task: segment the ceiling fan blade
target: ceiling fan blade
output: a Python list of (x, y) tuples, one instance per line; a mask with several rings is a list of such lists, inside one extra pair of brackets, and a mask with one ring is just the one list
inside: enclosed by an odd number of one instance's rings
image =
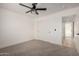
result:
[(25, 13), (28, 13), (32, 11), (33, 10), (30, 10)]
[(35, 10), (35, 12), (38, 16), (40, 14)]
[(36, 10), (47, 10), (47, 8), (36, 8)]
[(19, 3), (19, 5), (32, 9), (32, 8), (21, 3)]

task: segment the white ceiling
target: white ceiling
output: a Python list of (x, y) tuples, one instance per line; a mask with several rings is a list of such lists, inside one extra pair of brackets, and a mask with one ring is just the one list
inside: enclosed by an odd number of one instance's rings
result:
[[(26, 14), (24, 13), (30, 9), (27, 8), (19, 5), (19, 3), (0, 3), (0, 7), (1, 7), (14, 11), (18, 13), (25, 14), (27, 17), (27, 15), (35, 17), (40, 17), (44, 16), (58, 12), (68, 9), (72, 8), (79, 7), (79, 3), (38, 3), (37, 7), (42, 7), (47, 8), (47, 11), (38, 11), (39, 15), (33, 14), (35, 13), (31, 14), (31, 13)], [(25, 5), (32, 6), (31, 3), (24, 3)]]

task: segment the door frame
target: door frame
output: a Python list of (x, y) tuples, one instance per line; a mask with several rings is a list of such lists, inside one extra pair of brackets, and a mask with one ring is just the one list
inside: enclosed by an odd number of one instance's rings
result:
[[(62, 19), (62, 47), (65, 39), (65, 23), (68, 22), (73, 22), (73, 26), (72, 24), (73, 27), (72, 34), (73, 32), (72, 37), (73, 38), (72, 41), (74, 39), (74, 23), (75, 15), (72, 15), (68, 16), (63, 16)], [(72, 43), (73, 43), (74, 42), (72, 42)]]

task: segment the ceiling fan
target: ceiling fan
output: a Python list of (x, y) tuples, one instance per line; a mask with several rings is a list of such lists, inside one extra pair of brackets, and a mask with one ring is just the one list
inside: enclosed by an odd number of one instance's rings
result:
[(47, 10), (47, 8), (37, 8), (37, 3), (32, 3), (32, 7), (27, 6), (21, 3), (18, 4), (21, 5), (21, 6), (29, 8), (30, 10), (25, 13), (27, 13), (32, 12), (30, 13), (34, 12), (38, 15), (40, 14), (37, 12), (38, 10), (43, 11)]

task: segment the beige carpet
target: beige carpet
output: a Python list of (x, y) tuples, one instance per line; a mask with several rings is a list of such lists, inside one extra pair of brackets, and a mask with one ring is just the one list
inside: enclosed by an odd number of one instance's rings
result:
[(54, 44), (53, 44), (39, 40), (30, 40), (30, 41), (19, 44), (12, 46), (1, 49), (0, 50), (0, 55), (3, 56), (78, 56), (79, 55), (75, 49), (74, 48), (70, 48), (64, 47)]

